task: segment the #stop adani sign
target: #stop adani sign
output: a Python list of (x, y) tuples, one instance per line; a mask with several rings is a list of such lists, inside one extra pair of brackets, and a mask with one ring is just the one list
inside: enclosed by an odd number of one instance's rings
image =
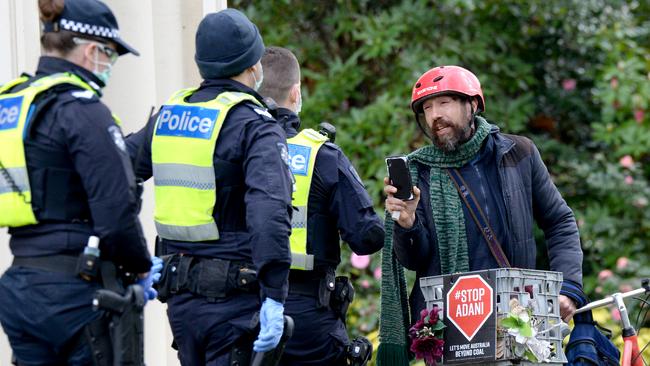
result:
[(489, 271), (481, 271), (463, 275), (449, 275), (443, 280), (446, 296), (445, 324), (447, 325), (444, 358), (444, 363), (460, 363), (482, 359), (494, 359), (495, 354), (496, 330), (495, 301), (494, 286), (495, 280)]
[(458, 278), (447, 294), (447, 317), (466, 338), (470, 342), (481, 327), (493, 312), (493, 289), (480, 275), (470, 275)]

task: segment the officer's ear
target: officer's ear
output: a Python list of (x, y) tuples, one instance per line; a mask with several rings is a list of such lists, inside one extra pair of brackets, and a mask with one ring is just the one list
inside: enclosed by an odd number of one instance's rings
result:
[(249, 72), (255, 73), (257, 76), (260, 72), (259, 71), (259, 69), (261, 66), (261, 64), (260, 63), (256, 63), (248, 68)]
[(301, 87), (300, 83), (295, 83), (291, 88), (289, 92), (288, 100), (289, 104), (297, 104), (298, 102), (301, 98)]
[(85, 42), (78, 45), (78, 64), (86, 69), (91, 71), (95, 69), (95, 61), (97, 49), (97, 45), (93, 42)]

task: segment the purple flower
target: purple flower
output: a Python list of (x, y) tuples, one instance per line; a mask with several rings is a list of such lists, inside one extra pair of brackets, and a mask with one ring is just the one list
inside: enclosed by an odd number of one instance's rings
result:
[(435, 324), (439, 319), (439, 312), (443, 309), (436, 307), (438, 306), (434, 306), (429, 314), (429, 324)]
[(422, 309), (420, 313), (420, 319), (423, 320), (429, 313), (427, 309), (425, 308), (426, 309)]
[(418, 329), (417, 328), (417, 324), (413, 326), (409, 329), (409, 337), (412, 339), (410, 340), (415, 340), (417, 337), (417, 333)]
[(418, 338), (414, 339), (411, 344), (410, 351), (414, 353), (417, 359), (424, 359), (427, 365), (436, 365), (436, 360), (441, 358), (443, 351), (444, 341), (435, 337), (428, 336), (430, 337)]
[(417, 331), (421, 330), (424, 326), (424, 323), (422, 319), (420, 319), (409, 329), (409, 333), (417, 334)]
[(420, 318), (409, 330), (409, 335), (412, 341), (410, 348), (411, 352), (415, 353), (417, 359), (424, 359), (427, 365), (436, 365), (436, 360), (442, 357), (444, 341), (435, 337), (432, 331), (433, 327), (440, 321), (439, 312), (442, 310), (435, 305), (431, 311), (424, 309), (420, 311)]

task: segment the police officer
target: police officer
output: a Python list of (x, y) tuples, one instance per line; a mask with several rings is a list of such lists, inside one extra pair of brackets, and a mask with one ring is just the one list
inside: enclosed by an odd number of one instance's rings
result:
[[(153, 175), (155, 188), (155, 222), (165, 257), (165, 267), (159, 287), (160, 301), (167, 301), (169, 319), (182, 365), (245, 363), (242, 359), (254, 343), (254, 351), (269, 351), (277, 345), (283, 330), (283, 304), (286, 297), (290, 255), (288, 242), (291, 210), (291, 177), (286, 162), (287, 148), (283, 131), (268, 111), (256, 91), (264, 77), (260, 61), (265, 48), (257, 27), (242, 13), (232, 8), (206, 15), (199, 25), (196, 35), (196, 63), (204, 80), (198, 88), (185, 89), (175, 93), (141, 131), (126, 139), (136, 163), (136, 174), (146, 180)], [(254, 332), (251, 320), (258, 310), (261, 330)]]
[(121, 55), (137, 52), (119, 37), (116, 19), (108, 6), (96, 0), (40, 0), (39, 7), (43, 28), (41, 43), (43, 52), (35, 76), (24, 76), (0, 86), (0, 227), (8, 225), (14, 262), (0, 280), (0, 321), (12, 347), (18, 365), (50, 365), (58, 364), (85, 365), (93, 363), (88, 332), (102, 313), (92, 310), (92, 297), (101, 284), (91, 278), (85, 280), (77, 276), (77, 260), (92, 235), (98, 237), (102, 260), (111, 261), (127, 272), (141, 274), (141, 283), (152, 281), (146, 274), (152, 265), (138, 218), (138, 200), (134, 174), (119, 126), (109, 110), (100, 100), (102, 89), (108, 82), (112, 66)]
[(347, 242), (355, 253), (362, 255), (375, 253), (383, 247), (384, 236), (383, 223), (374, 211), (371, 200), (353, 166), (338, 146), (328, 141), (327, 137), (311, 129), (305, 129), (299, 132), (300, 120), (298, 116), (302, 105), (299, 62), (290, 50), (278, 47), (268, 47), (261, 61), (266, 75), (259, 93), (276, 101), (278, 121), (284, 128), (288, 138), (290, 167), (295, 177), (296, 185), (293, 194), (293, 207), (291, 246), (292, 263), (289, 279), (289, 295), (285, 304), (286, 311), (295, 321), (296, 329), (285, 350), (281, 365), (346, 365), (346, 346), (350, 343), (345, 330), (345, 312), (352, 298), (352, 289), (346, 277), (335, 277), (335, 271), (340, 261), (340, 238)]

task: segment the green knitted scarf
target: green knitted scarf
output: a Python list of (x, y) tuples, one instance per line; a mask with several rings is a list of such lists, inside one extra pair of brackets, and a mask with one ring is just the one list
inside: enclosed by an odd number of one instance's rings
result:
[[(417, 184), (418, 174), (416, 162), (430, 168), (430, 202), (436, 231), (442, 274), (469, 271), (467, 243), (465, 223), (461, 200), (454, 185), (445, 170), (449, 168), (458, 168), (464, 166), (476, 156), (490, 130), (489, 122), (480, 117), (476, 117), (477, 130), (470, 140), (452, 152), (445, 152), (433, 145), (423, 147), (408, 155), (410, 172), (413, 181)], [(380, 342), (377, 357), (377, 366), (400, 366), (409, 364), (408, 348), (409, 342), (407, 336), (409, 321), (408, 297), (403, 267), (398, 263), (393, 253), (392, 237), (394, 224), (389, 212), (386, 212), (385, 225), (385, 240), (382, 257), (381, 311), (380, 320)]]

